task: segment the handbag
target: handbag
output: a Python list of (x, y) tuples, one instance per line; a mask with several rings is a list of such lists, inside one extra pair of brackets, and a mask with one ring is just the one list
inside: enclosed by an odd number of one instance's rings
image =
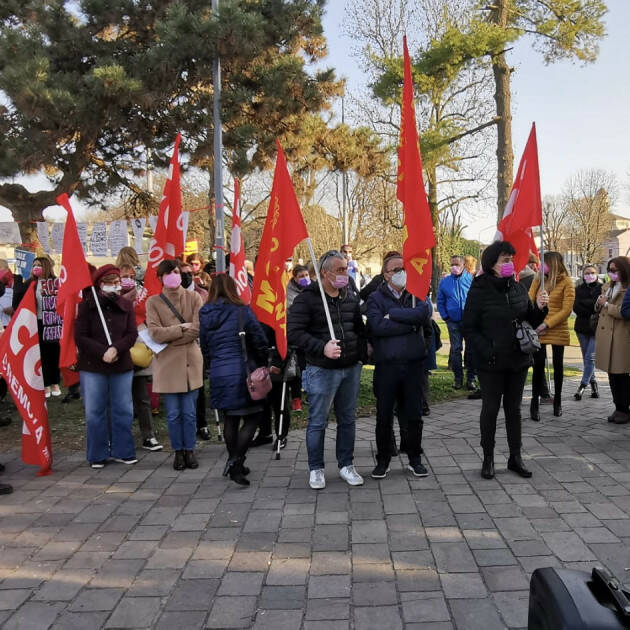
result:
[(599, 319), (600, 312), (596, 312), (592, 313), (589, 318), (589, 327), (592, 333), (595, 334), (597, 330)]
[(131, 358), (134, 366), (141, 368), (146, 368), (150, 365), (153, 358), (153, 352), (143, 341), (137, 341), (130, 349)]
[(238, 308), (239, 326), (239, 335), (241, 343), (246, 373), (246, 383), (249, 394), (252, 400), (263, 400), (272, 389), (272, 384), (270, 374), (267, 367), (260, 367), (251, 372), (248, 363), (248, 357), (246, 339), (246, 334), (243, 321), (242, 308)]
[(541, 349), (541, 344), (538, 335), (529, 322), (515, 320), (514, 322), (516, 338), (519, 344), (520, 349), (523, 353), (531, 355)]

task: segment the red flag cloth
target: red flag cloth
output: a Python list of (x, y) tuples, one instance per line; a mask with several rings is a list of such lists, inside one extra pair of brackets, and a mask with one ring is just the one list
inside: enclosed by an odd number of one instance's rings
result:
[(235, 181), (235, 194), (232, 218), (232, 227), (230, 249), (230, 259), (229, 274), (235, 281), (240, 299), (246, 304), (250, 304), (251, 300), (251, 293), (248, 281), (247, 271), (245, 267), (245, 253), (242, 236), (240, 212), (240, 184), (238, 178)]
[(41, 358), (39, 343), (36, 300), (35, 295), (36, 284), (32, 282), (11, 321), (0, 337), (0, 370), (7, 384), (8, 389), (23, 420), (22, 449), (22, 459), (26, 464), (37, 465), (41, 467), (38, 475), (50, 475), (52, 463), (51, 439), (45, 400)]
[(400, 143), (398, 153), (398, 169), (397, 196), (403, 206), (404, 224), (403, 258), (407, 272), (407, 291), (421, 299), (425, 299), (428, 293), (432, 274), (432, 262), (431, 249), (436, 245), (431, 214), (423, 181), (422, 166), (413, 96), (413, 84), (406, 35), (403, 39), (404, 59), (404, 74), (402, 100)]
[(75, 220), (68, 196), (66, 193), (58, 196), (56, 200), (67, 212), (62, 249), (62, 259), (56, 308), (63, 321), (60, 342), (60, 354), (59, 367), (72, 367), (77, 361), (77, 351), (74, 339), (74, 321), (76, 317), (76, 306), (81, 300), (80, 291), (92, 284), (91, 276), (78, 233)]
[(518, 169), (511, 193), (502, 218), (498, 225), (495, 240), (502, 240), (510, 242), (515, 248), (514, 265), (518, 274), (527, 265), (530, 251), (538, 256), (538, 251), (530, 228), (542, 225), (542, 206), (536, 133), (535, 123), (533, 123)]
[(296, 245), (306, 238), (308, 234), (288, 170), (285, 156), (279, 142), (276, 140), (278, 152), (267, 216), (260, 243), (258, 260), (256, 264), (252, 300), (252, 309), (260, 321), (275, 329), (277, 348), (283, 359), (287, 352), (286, 327), (286, 288), (282, 280), (285, 260), (292, 257)]
[(178, 133), (176, 138), (169, 169), (169, 173), (165, 184), (158, 214), (158, 218), (153, 239), (148, 254), (148, 263), (144, 281), (144, 286), (147, 290), (144, 298), (159, 294), (162, 289), (161, 283), (157, 276), (156, 270), (162, 260), (175, 258), (183, 253), (185, 248), (184, 237), (184, 217), (182, 213), (182, 204), (180, 180), (179, 149), (181, 134)]

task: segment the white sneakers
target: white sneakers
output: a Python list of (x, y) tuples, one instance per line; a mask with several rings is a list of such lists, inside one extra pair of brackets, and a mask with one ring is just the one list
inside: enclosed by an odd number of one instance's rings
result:
[(326, 485), (324, 469), (318, 469), (310, 471), (309, 484), (312, 489), (324, 489)]
[(356, 486), (363, 485), (364, 481), (363, 477), (358, 474), (354, 465), (349, 465), (351, 466), (346, 466), (340, 469), (339, 472), (340, 477), (345, 480), (348, 484), (352, 486)]

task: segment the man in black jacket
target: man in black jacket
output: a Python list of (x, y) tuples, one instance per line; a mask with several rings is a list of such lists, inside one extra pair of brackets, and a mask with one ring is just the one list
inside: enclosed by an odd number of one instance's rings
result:
[(336, 453), (340, 476), (350, 485), (363, 485), (363, 478), (357, 473), (353, 464), (356, 404), (360, 382), (361, 364), (365, 351), (365, 329), (359, 308), (359, 296), (348, 289), (348, 264), (343, 255), (334, 249), (322, 256), (319, 264), (323, 290), (330, 314), (335, 336), (331, 338), (319, 285), (315, 282), (306, 287), (295, 299), (288, 313), (287, 330), (288, 344), (305, 351), (307, 365), (302, 377), (309, 404), (309, 416), (306, 438), (310, 473), (309, 486), (314, 489), (325, 488), (324, 463), (324, 438), (330, 410), (334, 403), (337, 424)]
[(424, 367), (422, 362), (426, 355), (424, 336), (424, 327), (430, 325), (429, 306), (419, 299), (413, 306), (413, 297), (405, 290), (406, 274), (401, 255), (393, 255), (385, 259), (383, 266), (384, 283), (369, 296), (367, 307), (368, 324), (374, 349), (373, 357), (376, 365), (374, 376), (374, 390), (377, 400), (376, 434), (377, 452), (377, 464), (371, 475), (377, 479), (385, 477), (389, 469), (394, 406), (397, 401), (400, 424), (406, 428), (406, 449), (409, 459), (409, 468), (417, 477), (427, 477), (427, 471), (420, 461), (422, 422), (421, 418)]

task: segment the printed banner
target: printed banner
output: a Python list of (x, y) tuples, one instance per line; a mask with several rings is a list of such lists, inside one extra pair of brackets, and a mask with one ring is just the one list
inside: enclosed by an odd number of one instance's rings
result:
[(61, 253), (63, 246), (63, 236), (65, 228), (65, 223), (52, 223), (51, 238), (53, 246), (53, 253)]
[(81, 244), (83, 248), (84, 254), (87, 254), (88, 250), (88, 223), (77, 223), (77, 230)]
[(49, 226), (47, 221), (40, 221), (36, 223), (38, 239), (39, 240), (43, 250), (47, 254), (51, 254), (49, 235)]
[(109, 232), (109, 242), (110, 256), (116, 257), (122, 248), (128, 246), (128, 228), (126, 220), (118, 220), (110, 223)]
[(15, 265), (16, 269), (16, 273), (20, 275), (25, 279), (29, 277), (31, 272), (33, 262), (36, 256), (34, 252), (16, 247), (15, 252), (15, 257), (16, 261)]
[(103, 222), (98, 222), (93, 225), (90, 242), (90, 248), (93, 256), (100, 256), (105, 257), (108, 255), (107, 246), (107, 225)]
[(138, 254), (143, 254), (143, 237), (144, 231), (146, 224), (146, 218), (135, 218), (130, 221), (134, 237), (134, 246)]
[(18, 224), (15, 222), (0, 222), (0, 243), (4, 244), (17, 245), (22, 244), (22, 239), (20, 233)]

